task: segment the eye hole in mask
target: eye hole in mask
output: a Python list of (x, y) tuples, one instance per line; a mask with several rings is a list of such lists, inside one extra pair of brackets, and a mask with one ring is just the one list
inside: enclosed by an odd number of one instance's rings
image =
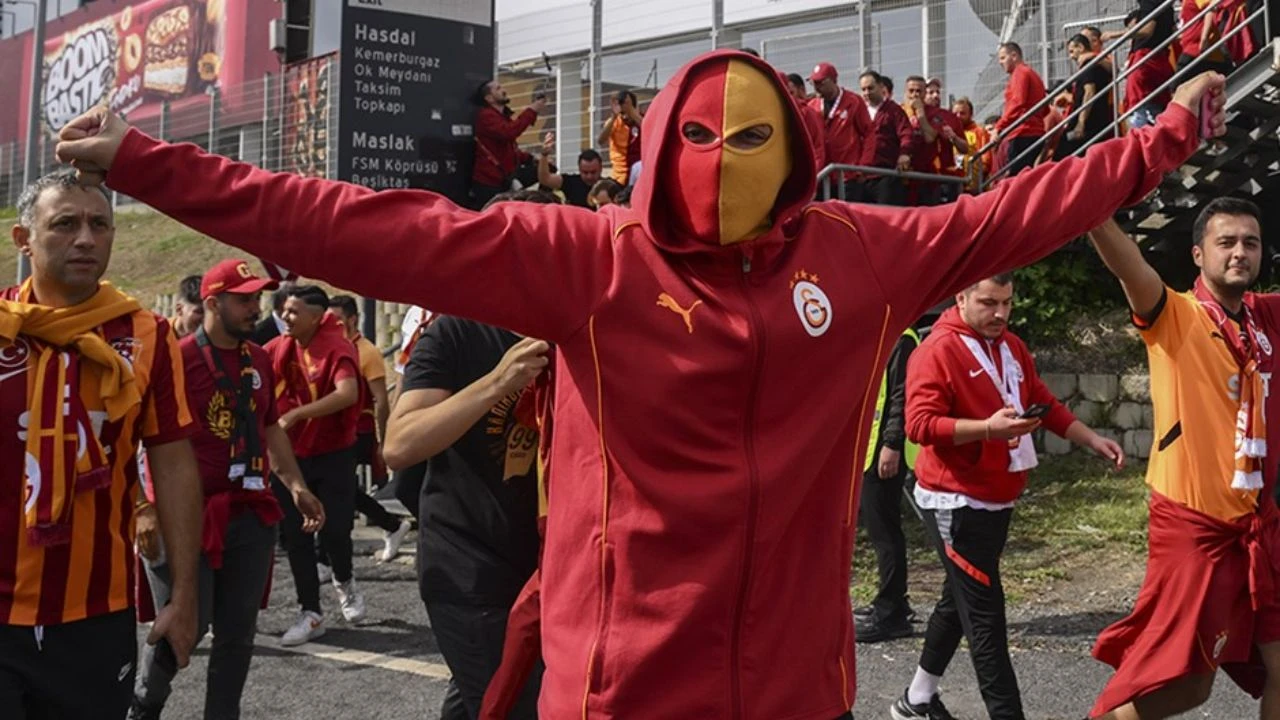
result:
[(682, 134), (686, 140), (697, 145), (707, 145), (712, 144), (718, 140), (716, 133), (700, 123), (692, 122), (686, 122), (682, 128)]
[(773, 133), (772, 127), (767, 124), (759, 124), (744, 129), (730, 136), (727, 141), (728, 145), (739, 150), (751, 150), (762, 146), (769, 140)]

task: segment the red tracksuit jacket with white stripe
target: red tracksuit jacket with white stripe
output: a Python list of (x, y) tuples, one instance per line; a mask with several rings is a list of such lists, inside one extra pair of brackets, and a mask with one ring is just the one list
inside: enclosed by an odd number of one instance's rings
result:
[(467, 317), (556, 343), (558, 381), (552, 459), (557, 475), (542, 566), (545, 674), (539, 711), (546, 718), (738, 718), (830, 720), (853, 706), (855, 689), (854, 648), (848, 588), (862, 459), (881, 372), (898, 335), (928, 307), (983, 277), (1034, 261), (1144, 196), (1198, 144), (1193, 113), (1174, 106), (1157, 125), (1091, 150), (1085, 158), (1029, 170), (984, 195), (943, 207), (908, 209), (811, 202), (815, 168), (797, 108), (789, 102), (793, 173), (775, 203), (773, 229), (745, 244), (714, 246), (682, 240), (672, 216), (678, 204), (652, 202), (669, 143), (680, 142), (672, 107), (689, 69), (732, 50), (697, 58), (673, 78), (645, 118), (643, 167), (633, 209), (610, 207), (597, 214), (575, 207), (506, 203), (477, 214), (427, 191), (372, 191), (348, 184), (274, 173), (130, 131), (110, 171), (108, 184), (223, 242), (354, 292)]

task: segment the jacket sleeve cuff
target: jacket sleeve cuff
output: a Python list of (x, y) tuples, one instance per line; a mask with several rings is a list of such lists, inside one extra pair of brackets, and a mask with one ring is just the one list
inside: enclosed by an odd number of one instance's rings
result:
[[(957, 419), (950, 417), (938, 417), (932, 424), (932, 438), (923, 439), (922, 444), (954, 444)], [(930, 439), (934, 443), (928, 443)]]

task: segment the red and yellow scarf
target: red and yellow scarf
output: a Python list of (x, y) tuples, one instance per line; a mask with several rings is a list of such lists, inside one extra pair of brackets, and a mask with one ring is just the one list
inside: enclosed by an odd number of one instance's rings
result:
[(1193, 291), (1195, 296), (1217, 327), (1220, 335), (1239, 368), (1239, 401), (1235, 432), (1235, 466), (1231, 484), (1232, 489), (1253, 491), (1264, 488), (1263, 469), (1267, 453), (1264, 386), (1259, 367), (1259, 333), (1247, 293), (1242, 306), (1242, 317), (1238, 330), (1228, 321), (1229, 316), (1198, 276)]
[(142, 310), (137, 301), (104, 282), (91, 298), (75, 306), (56, 308), (35, 303), (29, 279), (20, 289), (17, 301), (0, 300), (0, 348), (14, 343), (20, 335), (34, 341), (33, 350), (37, 352), (28, 384), (28, 416), (25, 477), (28, 487), (24, 518), (32, 545), (52, 545), (69, 542), (74, 493), (101, 488), (110, 483), (109, 463), (81, 396), (81, 381), (95, 389), (110, 422), (119, 420), (142, 401), (130, 364), (94, 330), (106, 322)]

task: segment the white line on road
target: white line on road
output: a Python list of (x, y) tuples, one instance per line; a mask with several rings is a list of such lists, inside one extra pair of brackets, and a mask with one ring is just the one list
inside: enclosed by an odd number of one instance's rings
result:
[(452, 677), (447, 665), (406, 658), (400, 658), (387, 655), (326, 645), (314, 642), (292, 647), (281, 646), (278, 637), (259, 633), (255, 643), (261, 647), (269, 647), (276, 650), (328, 660), (407, 673), (425, 677), (447, 680)]

